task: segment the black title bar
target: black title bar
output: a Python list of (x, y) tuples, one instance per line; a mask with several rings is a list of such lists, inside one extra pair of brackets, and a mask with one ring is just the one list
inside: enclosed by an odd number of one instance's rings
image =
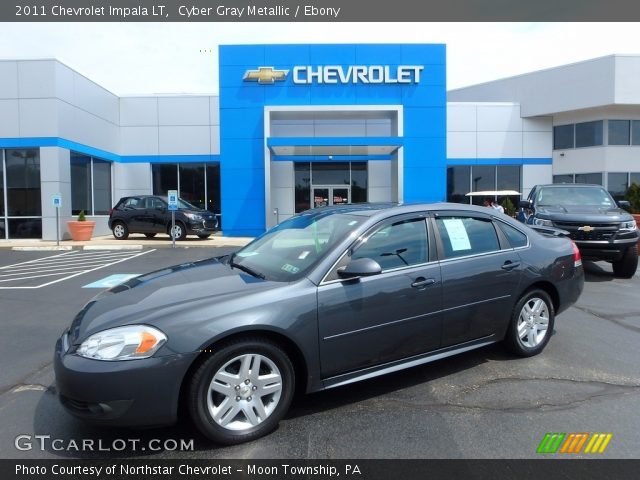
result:
[(7, 22), (350, 22), (509, 21), (640, 21), (640, 2), (629, 0), (421, 0), (248, 0), (137, 0), (1, 0), (0, 5), (0, 21)]
[(100, 460), (63, 460), (0, 460), (0, 477), (4, 480), (14, 479), (33, 480), (65, 479), (84, 480), (113, 480), (118, 479), (139, 480), (180, 479), (184, 480), (237, 479), (272, 479), (276, 480), (323, 479), (386, 480), (391, 479), (414, 480), (478, 480), (482, 479), (501, 480), (553, 480), (557, 479), (596, 480), (610, 479), (623, 480), (636, 479), (640, 464), (640, 460), (602, 460), (590, 459), (556, 460), (550, 459), (530, 460), (305, 460), (153, 460), (104, 459)]

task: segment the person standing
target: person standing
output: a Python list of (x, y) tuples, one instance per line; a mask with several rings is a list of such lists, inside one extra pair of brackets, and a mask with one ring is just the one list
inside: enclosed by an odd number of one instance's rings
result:
[(505, 213), (505, 211), (503, 207), (498, 203), (494, 200), (491, 200), (491, 207), (496, 210), (503, 214)]

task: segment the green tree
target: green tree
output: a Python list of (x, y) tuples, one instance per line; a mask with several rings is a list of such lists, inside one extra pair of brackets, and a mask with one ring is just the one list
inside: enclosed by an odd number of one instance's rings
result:
[(634, 182), (628, 188), (625, 197), (629, 202), (631, 206), (631, 212), (635, 214), (640, 214), (640, 185)]
[(512, 217), (514, 217), (516, 212), (516, 210), (515, 206), (509, 197), (505, 197), (502, 202), (501, 205), (504, 209), (505, 213), (506, 214)]

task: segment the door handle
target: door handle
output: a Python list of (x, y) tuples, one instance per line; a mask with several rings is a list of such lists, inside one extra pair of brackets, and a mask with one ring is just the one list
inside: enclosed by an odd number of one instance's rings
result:
[(418, 277), (411, 285), (411, 287), (416, 288), (423, 288), (433, 284), (437, 282), (432, 278), (426, 279), (423, 277)]
[(515, 262), (510, 261), (512, 260), (507, 260), (502, 266), (501, 268), (508, 271), (518, 267), (520, 266), (520, 262), (515, 261)]

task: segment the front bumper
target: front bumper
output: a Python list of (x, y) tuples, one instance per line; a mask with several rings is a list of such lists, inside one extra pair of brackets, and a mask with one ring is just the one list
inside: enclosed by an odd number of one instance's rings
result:
[(638, 242), (638, 237), (630, 238), (618, 239), (611, 241), (582, 241), (576, 240), (575, 242), (579, 249), (583, 258), (587, 260), (595, 260), (616, 261), (621, 260), (627, 248), (635, 246)]
[(56, 343), (54, 359), (54, 367), (57, 389), (61, 403), (68, 412), (74, 416), (87, 421), (119, 426), (149, 426), (176, 423), (180, 389), (184, 376), (197, 354), (177, 354), (138, 360), (116, 361), (102, 361), (89, 359), (73, 354), (66, 354), (66, 333)]
[(218, 229), (218, 220), (212, 221), (206, 220), (204, 221), (189, 221), (187, 225), (187, 234), (196, 235), (209, 235), (215, 233)]

